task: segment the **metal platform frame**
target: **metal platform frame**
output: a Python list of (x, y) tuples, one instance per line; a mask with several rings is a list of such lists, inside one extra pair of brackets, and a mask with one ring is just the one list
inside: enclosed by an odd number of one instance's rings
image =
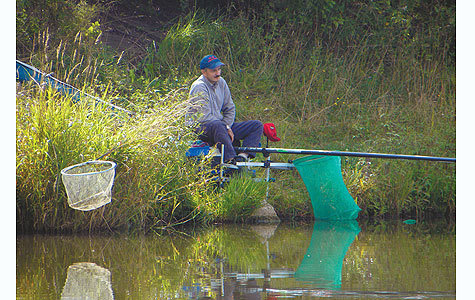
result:
[[(266, 169), (266, 174), (265, 178), (254, 178), (255, 181), (260, 181), (271, 182), (275, 182), (275, 179), (270, 177), (270, 169), (287, 170), (292, 170), (296, 169), (292, 162), (285, 163), (279, 162), (272, 162), (270, 158), (270, 154), (265, 155), (266, 160), (262, 162), (253, 162), (249, 161), (243, 162), (236, 162), (236, 164), (229, 164), (224, 162), (224, 145), (221, 145), (221, 155), (219, 169), (219, 179), (220, 183), (228, 182), (232, 178), (225, 176), (224, 171), (225, 168), (238, 170), (244, 168), (249, 168), (247, 169), (258, 167)], [(268, 199), (269, 191), (269, 183), (266, 191), (266, 199)]]
[(295, 169), (293, 163), (272, 162), (270, 158), (270, 154), (266, 154), (266, 160), (262, 162), (253, 162), (249, 161), (245, 162), (236, 162), (236, 164), (229, 164), (224, 162), (224, 145), (221, 145), (220, 173), (220, 177), (223, 177), (223, 168), (227, 168), (236, 169), (248, 167), (247, 168), (257, 167), (266, 168), (266, 177), (265, 181), (270, 181), (270, 169), (291, 170)]

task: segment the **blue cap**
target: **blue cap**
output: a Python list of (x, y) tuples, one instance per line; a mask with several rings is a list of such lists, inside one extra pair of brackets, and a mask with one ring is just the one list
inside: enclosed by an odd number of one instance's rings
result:
[(220, 66), (224, 65), (216, 56), (212, 55), (208, 55), (204, 57), (203, 58), (200, 63), (200, 69), (206, 69), (204, 68), (214, 69)]

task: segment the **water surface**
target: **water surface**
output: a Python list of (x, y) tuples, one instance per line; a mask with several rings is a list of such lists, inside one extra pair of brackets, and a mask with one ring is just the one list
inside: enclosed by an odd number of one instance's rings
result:
[(397, 222), (369, 225), (356, 222), (330, 222), (318, 221), (314, 223), (267, 225), (224, 225), (198, 229), (146, 234), (70, 235), (17, 235), (16, 275), (17, 299), (196, 299), (207, 297), (214, 299), (274, 299), (281, 298), (302, 299), (326, 297), (338, 299), (392, 298), (397, 299), (455, 299), (455, 227), (442, 223), (419, 223), (412, 225)]

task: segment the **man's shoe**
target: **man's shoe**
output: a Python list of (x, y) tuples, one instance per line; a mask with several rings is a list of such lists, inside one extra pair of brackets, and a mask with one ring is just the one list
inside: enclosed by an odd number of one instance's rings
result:
[(236, 165), (238, 161), (239, 162), (244, 162), (247, 160), (242, 156), (237, 155), (235, 157), (228, 161), (226, 163), (223, 167), (225, 167), (224, 171), (224, 175), (228, 177), (235, 176), (233, 175), (237, 175), (241, 172), (241, 168)]
[(236, 165), (237, 162), (244, 162), (247, 160), (242, 156), (240, 156), (238, 155), (226, 162), (226, 164), (232, 165)]
[(238, 155), (233, 158), (233, 159), (235, 163), (240, 162), (245, 162), (246, 160), (246, 158), (242, 157), (244, 156)]

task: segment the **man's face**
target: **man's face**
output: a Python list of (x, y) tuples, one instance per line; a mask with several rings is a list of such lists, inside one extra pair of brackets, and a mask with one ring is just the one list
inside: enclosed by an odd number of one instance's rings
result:
[(221, 75), (221, 66), (218, 67), (214, 69), (212, 69), (206, 68), (201, 70), (203, 75), (213, 84), (216, 83)]

